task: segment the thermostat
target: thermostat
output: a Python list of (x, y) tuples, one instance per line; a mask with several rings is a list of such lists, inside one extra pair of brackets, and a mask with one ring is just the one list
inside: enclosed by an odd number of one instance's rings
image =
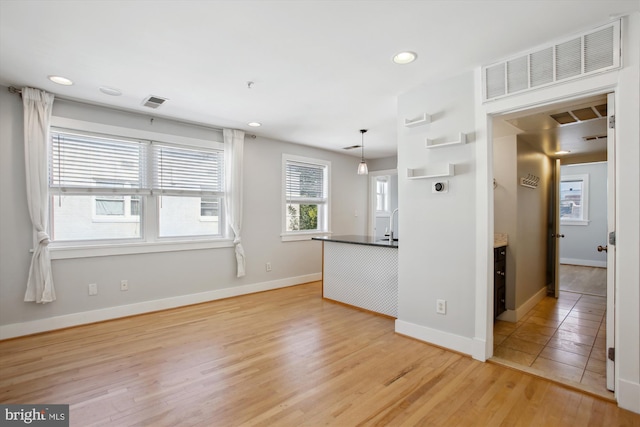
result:
[(448, 181), (439, 181), (432, 183), (432, 193), (447, 193), (448, 191)]

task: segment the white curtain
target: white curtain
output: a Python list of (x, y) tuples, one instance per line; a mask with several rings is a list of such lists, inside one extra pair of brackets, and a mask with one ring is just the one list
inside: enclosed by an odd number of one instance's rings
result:
[(37, 237), (36, 245), (31, 262), (24, 301), (42, 303), (53, 302), (56, 298), (54, 287), (48, 245), (50, 236), (46, 233), (49, 217), (48, 190), (48, 148), (49, 126), (54, 96), (43, 91), (30, 88), (23, 88), (22, 93), (24, 116), (24, 137), (27, 195), (28, 206), (31, 220)]
[(237, 265), (237, 277), (241, 277), (245, 275), (245, 254), (241, 243), (241, 239), (243, 184), (242, 180), (243, 166), (243, 158), (244, 132), (239, 130), (224, 129), (223, 133), (224, 139), (225, 161), (225, 204), (227, 221), (234, 235), (234, 242)]

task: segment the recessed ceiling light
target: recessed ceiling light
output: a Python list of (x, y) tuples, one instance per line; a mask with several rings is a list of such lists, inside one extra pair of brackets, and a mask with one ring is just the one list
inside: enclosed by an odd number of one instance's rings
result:
[(251, 122), (247, 124), (249, 125), (247, 126), (254, 127), (260, 127), (262, 124), (258, 122)]
[(73, 83), (71, 80), (61, 76), (50, 75), (49, 77), (48, 75), (49, 80), (57, 84), (68, 86), (73, 85)]
[(405, 52), (401, 52), (397, 54), (393, 57), (393, 62), (397, 64), (407, 64), (412, 62), (416, 60), (417, 56), (416, 52), (406, 51)]
[(569, 154), (570, 152), (571, 151), (563, 150), (559, 150), (561, 151), (556, 151), (555, 153), (556, 155), (560, 155)]
[(102, 93), (113, 96), (118, 96), (122, 95), (122, 91), (121, 91), (118, 89), (110, 87), (105, 86), (101, 86), (99, 89)]

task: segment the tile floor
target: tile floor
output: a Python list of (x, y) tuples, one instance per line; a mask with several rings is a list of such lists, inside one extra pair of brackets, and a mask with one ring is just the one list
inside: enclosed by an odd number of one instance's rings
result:
[(614, 394), (606, 390), (606, 297), (561, 291), (558, 299), (547, 297), (539, 303), (518, 322), (514, 323), (497, 320), (494, 325), (494, 358), (525, 367), (530, 371), (612, 398)]

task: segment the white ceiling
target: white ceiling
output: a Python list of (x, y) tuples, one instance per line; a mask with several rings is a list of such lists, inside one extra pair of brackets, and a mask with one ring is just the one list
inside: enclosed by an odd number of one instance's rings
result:
[[(364, 143), (368, 159), (396, 154), (396, 96), (415, 88), (531, 48), (608, 22), (612, 16), (640, 10), (640, 0), (562, 1), (558, 0), (516, 1), (267, 1), (26, 1), (0, 0), (0, 84), (37, 87), (64, 97), (201, 124), (242, 129), (266, 137), (334, 150), (360, 143), (360, 128), (368, 128)], [(418, 61), (402, 66), (392, 63), (391, 57), (401, 50), (417, 51)], [(150, 94), (170, 99), (156, 111), (140, 104)], [(62, 75), (74, 81), (74, 86), (65, 87), (49, 82), (47, 75)], [(99, 91), (100, 86), (116, 87), (124, 94), (115, 98)], [(264, 124), (255, 130), (246, 125), (253, 120)], [(255, 82), (251, 89), (246, 86), (249, 81)]]

